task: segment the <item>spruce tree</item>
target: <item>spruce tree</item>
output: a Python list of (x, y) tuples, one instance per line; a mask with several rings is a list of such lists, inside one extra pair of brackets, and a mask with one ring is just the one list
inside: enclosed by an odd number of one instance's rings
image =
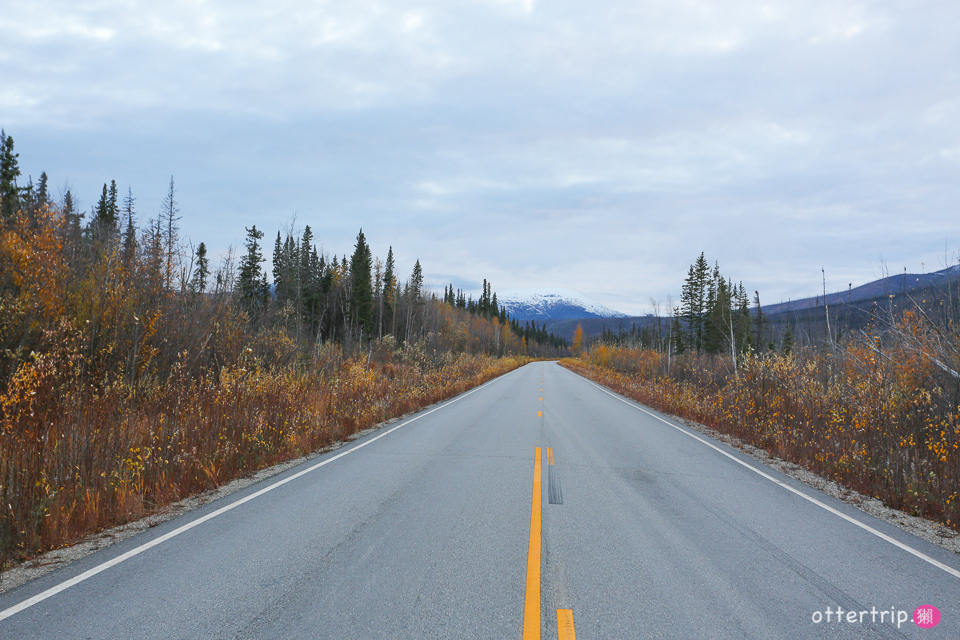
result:
[(299, 313), (300, 307), (301, 274), (300, 269), (299, 244), (294, 238), (292, 234), (288, 234), (283, 247), (286, 264), (286, 272), (285, 277), (287, 281), (287, 289), (286, 293), (287, 299), (293, 303), (294, 307)]
[(395, 316), (395, 306), (396, 300), (395, 291), (396, 285), (395, 262), (391, 245), (388, 250), (383, 279), (382, 306), (382, 321), (383, 331), (393, 334), (395, 330), (394, 320)]
[(750, 304), (747, 292), (741, 281), (735, 291), (734, 299), (735, 313), (734, 317), (735, 331), (737, 338), (737, 349), (738, 353), (744, 353), (750, 350), (753, 345), (753, 338), (751, 328), (752, 319), (749, 306)]
[(43, 209), (49, 207), (52, 203), (49, 193), (48, 182), (48, 177), (45, 171), (42, 171), (37, 186), (35, 199), (37, 210)]
[(282, 305), (290, 297), (287, 295), (288, 283), (286, 278), (289, 267), (286, 262), (286, 258), (283, 245), (281, 241), (281, 232), (278, 231), (273, 252), (273, 272), (274, 294), (278, 305)]
[(4, 130), (0, 130), (0, 221), (12, 221), (20, 207), (17, 179), (20, 175), (17, 158), (18, 154), (14, 152), (14, 141), (12, 137), (6, 135)]
[(207, 256), (207, 249), (204, 242), (201, 242), (195, 251), (195, 259), (196, 267), (190, 285), (190, 289), (193, 293), (200, 294), (205, 293), (209, 274), (209, 262)]
[(28, 181), (26, 186), (19, 189), (19, 199), (21, 211), (25, 213), (32, 218), (36, 210), (35, 189), (32, 179), (32, 176), (28, 176)]
[(74, 203), (71, 191), (68, 189), (64, 195), (61, 207), (61, 214), (66, 222), (65, 237), (65, 244), (69, 249), (71, 256), (75, 259), (80, 247), (83, 233), (82, 221), (84, 214), (77, 211)]
[(91, 228), (104, 229), (112, 225), (117, 221), (111, 217), (110, 198), (108, 185), (104, 182), (101, 195), (93, 210), (90, 224)]
[(724, 345), (729, 343), (730, 305), (730, 291), (727, 283), (720, 274), (718, 265), (715, 264), (712, 274), (708, 280), (704, 312), (704, 324), (702, 348), (704, 352), (714, 354), (722, 352)]
[(374, 335), (374, 302), (371, 273), (372, 263), (372, 255), (361, 229), (357, 237), (355, 249), (350, 262), (350, 315), (352, 325), (359, 329), (366, 338)]
[(307, 224), (300, 239), (298, 252), (299, 260), (299, 296), (301, 317), (311, 330), (315, 329), (315, 319), (319, 312), (319, 286), (322, 275), (320, 271), (320, 262), (313, 244), (313, 236), (311, 228)]
[(423, 291), (423, 277), (422, 268), (418, 258), (414, 266), (408, 285), (408, 289), (411, 297), (415, 302), (421, 299)]
[(119, 222), (118, 189), (115, 180), (112, 180), (108, 192), (107, 209), (108, 213), (108, 217), (114, 226), (118, 226)]
[(794, 346), (794, 338), (791, 326), (788, 324), (784, 330), (781, 345), (781, 352), (786, 355), (791, 354)]
[(239, 299), (242, 305), (252, 311), (260, 309), (265, 305), (269, 295), (269, 290), (265, 274), (262, 269), (261, 264), (265, 261), (260, 244), (264, 234), (254, 226), (246, 228), (247, 236), (245, 242), (246, 253), (241, 260), (237, 278), (236, 286)]
[(706, 308), (706, 298), (709, 275), (709, 268), (703, 252), (689, 269), (687, 277), (682, 288), (680, 308), (682, 319), (687, 327), (686, 336), (682, 338), (686, 345), (698, 352), (703, 351)]
[(149, 229), (146, 233), (143, 243), (144, 258), (143, 263), (144, 270), (149, 281), (151, 291), (163, 291), (165, 284), (165, 280), (163, 272), (164, 257), (161, 221), (158, 219), (149, 221)]
[(670, 351), (675, 354), (683, 354), (687, 349), (688, 343), (685, 337), (685, 332), (681, 322), (683, 315), (680, 307), (674, 307), (670, 327), (669, 339)]
[(135, 257), (137, 240), (136, 239), (136, 227), (134, 215), (134, 211), (135, 199), (132, 195), (132, 190), (128, 185), (128, 194), (125, 196), (123, 204), (123, 213), (126, 220), (126, 224), (122, 239), (122, 259), (125, 264), (130, 265)]
[(27, 187), (21, 190), (20, 202), (22, 210), (27, 214), (32, 225), (36, 225), (40, 215), (53, 203), (50, 199), (48, 187), (48, 175), (43, 171), (35, 187), (30, 177)]

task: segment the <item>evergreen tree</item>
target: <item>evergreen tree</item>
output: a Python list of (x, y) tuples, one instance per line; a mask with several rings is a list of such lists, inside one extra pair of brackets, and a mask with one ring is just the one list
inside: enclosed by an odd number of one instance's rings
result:
[(391, 334), (395, 334), (395, 323), (394, 325), (396, 297), (395, 292), (397, 284), (396, 281), (395, 264), (392, 246), (389, 246), (383, 277), (382, 308), (382, 316), (381, 323), (383, 331)]
[(281, 232), (278, 231), (273, 252), (273, 271), (274, 293), (277, 303), (281, 302), (281, 293), (285, 268), (283, 264), (283, 247), (281, 241)]
[[(338, 269), (336, 256), (331, 260), (327, 260), (325, 256), (319, 255), (319, 267), (315, 273), (320, 274), (319, 285), (319, 297), (320, 301), (316, 318), (318, 339), (322, 336), (333, 337), (332, 327), (336, 327), (336, 298), (333, 292), (338, 276)], [(314, 251), (315, 257), (318, 252)]]
[(729, 285), (720, 274), (718, 265), (716, 264), (707, 285), (707, 294), (705, 299), (703, 340), (702, 347), (704, 352), (715, 354), (720, 353), (729, 342), (729, 332), (731, 320), (731, 298)]
[(377, 341), (382, 339), (383, 335), (382, 314), (383, 316), (383, 299), (382, 295), (383, 289), (383, 278), (384, 262), (378, 257), (374, 260), (373, 267), (374, 268), (372, 287), (374, 302), (374, 323)]
[(709, 268), (703, 252), (689, 269), (687, 277), (682, 288), (680, 309), (682, 318), (687, 328), (686, 336), (683, 338), (684, 346), (688, 346), (698, 352), (703, 351), (706, 314), (706, 298), (708, 282)]
[(266, 276), (262, 269), (261, 264), (265, 261), (260, 244), (264, 234), (254, 226), (246, 228), (247, 236), (245, 242), (246, 253), (241, 260), (236, 283), (237, 291), (241, 304), (250, 310), (258, 310), (265, 305), (269, 295), (269, 291)]
[(677, 354), (681, 354), (685, 352), (687, 348), (687, 341), (685, 338), (685, 333), (681, 322), (683, 315), (680, 307), (675, 307), (673, 311), (670, 328), (669, 342), (672, 353)]
[(279, 306), (291, 301), (299, 311), (299, 301), (301, 288), (300, 277), (300, 258), (297, 244), (292, 235), (288, 234), (285, 240), (281, 243), (281, 235), (278, 231), (273, 254), (273, 274), (276, 300)]
[(61, 214), (66, 222), (65, 236), (64, 243), (69, 249), (71, 258), (76, 258), (80, 247), (83, 233), (82, 222), (84, 214), (77, 211), (74, 203), (71, 191), (68, 189), (64, 195), (61, 207)]
[(107, 203), (109, 220), (116, 226), (119, 224), (119, 216), (118, 193), (117, 185), (115, 180), (111, 180), (110, 187), (108, 191), (108, 198)]
[(18, 154), (14, 152), (14, 141), (12, 137), (6, 135), (4, 130), (0, 130), (0, 221), (12, 221), (20, 207), (17, 179), (20, 175), (18, 163)]
[(48, 182), (48, 177), (45, 171), (42, 171), (37, 186), (35, 198), (35, 206), (38, 211), (49, 207), (52, 203), (49, 193)]
[(311, 228), (307, 224), (300, 239), (298, 252), (300, 277), (299, 282), (300, 289), (299, 293), (301, 317), (311, 330), (311, 335), (316, 327), (317, 319), (319, 315), (320, 295), (319, 289), (322, 276), (321, 269), (322, 264), (313, 243), (313, 236)]
[(104, 182), (100, 198), (94, 208), (88, 229), (88, 233), (92, 241), (110, 241), (117, 237), (119, 210), (117, 204), (116, 182), (112, 179), (110, 187)]
[(372, 279), (371, 275), (372, 261), (371, 251), (366, 243), (365, 237), (361, 228), (357, 238), (355, 249), (350, 262), (350, 313), (352, 325), (359, 329), (368, 338), (374, 335), (374, 303)]
[(32, 178), (29, 178), (27, 186), (21, 190), (20, 202), (22, 210), (29, 216), (31, 225), (36, 225), (40, 216), (52, 203), (49, 196), (48, 185), (48, 178), (46, 173), (42, 172), (36, 186), (32, 183)]
[(152, 218), (142, 240), (142, 244), (144, 251), (144, 259), (143, 264), (150, 290), (155, 291), (163, 290), (165, 283), (163, 271), (164, 260), (163, 241), (161, 222), (159, 218), (154, 221)]
[(195, 293), (202, 294), (206, 291), (209, 274), (209, 263), (207, 255), (207, 249), (204, 242), (201, 242), (195, 251), (195, 259), (196, 267), (190, 285), (190, 290)]
[(421, 299), (423, 291), (423, 277), (422, 268), (419, 259), (417, 259), (414, 266), (408, 285), (408, 289), (411, 298), (415, 301), (417, 301)]
[(736, 290), (734, 297), (735, 310), (734, 327), (734, 332), (736, 337), (737, 343), (736, 349), (738, 353), (745, 353), (753, 346), (753, 339), (751, 329), (751, 324), (752, 320), (749, 305), (749, 298), (745, 288), (741, 281)]
[(91, 223), (95, 222), (100, 223), (109, 222), (109, 202), (108, 187), (106, 183), (104, 183), (102, 189), (102, 193), (92, 213)]
[(794, 339), (793, 332), (789, 324), (785, 328), (783, 335), (781, 345), (781, 350), (783, 354), (788, 355), (791, 353), (794, 345)]
[(136, 254), (136, 227), (134, 214), (135, 204), (135, 199), (132, 195), (132, 190), (128, 185), (128, 194), (125, 196), (123, 204), (123, 213), (126, 220), (126, 224), (122, 239), (122, 259), (125, 264), (130, 265)]
[(19, 201), (21, 211), (27, 214), (32, 221), (35, 220), (35, 214), (37, 207), (35, 197), (35, 188), (32, 180), (32, 176), (28, 176), (27, 186), (19, 188)]

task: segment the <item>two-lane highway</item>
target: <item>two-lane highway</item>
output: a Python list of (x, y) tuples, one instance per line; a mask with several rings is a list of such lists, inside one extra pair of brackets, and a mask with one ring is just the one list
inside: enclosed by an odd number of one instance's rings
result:
[[(0, 638), (524, 638), (791, 638), (960, 638), (960, 564), (956, 557), (829, 498), (622, 399), (552, 363), (535, 363), (247, 489), (0, 596)], [(899, 618), (925, 604), (937, 606), (943, 619), (929, 631)]]

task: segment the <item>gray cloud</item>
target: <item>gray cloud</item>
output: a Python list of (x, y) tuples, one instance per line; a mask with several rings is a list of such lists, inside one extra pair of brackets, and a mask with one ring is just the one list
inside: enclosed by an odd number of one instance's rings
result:
[(404, 275), (420, 257), (429, 282), (475, 282), (486, 276), (497, 288), (545, 286), (571, 287), (625, 312), (644, 312), (651, 298), (677, 297), (687, 266), (701, 251), (768, 301), (808, 295), (818, 290), (822, 265), (834, 290), (881, 275), (881, 256), (892, 271), (939, 268), (958, 240), (953, 221), (960, 195), (960, 102), (956, 3), (724, 2), (544, 2), (499, 0), (464, 2), (143, 2), (41, 0), (7, 7), (0, 28), (0, 123), (16, 140), (25, 175), (46, 170), (55, 184), (67, 184), (88, 207), (111, 177), (133, 189), (143, 220), (156, 215), (170, 174), (177, 179), (185, 235), (221, 250), (242, 240), (244, 226), (256, 224), (271, 235), (291, 224), (310, 224), (329, 253), (350, 252), (360, 225), (381, 258), (392, 244)]

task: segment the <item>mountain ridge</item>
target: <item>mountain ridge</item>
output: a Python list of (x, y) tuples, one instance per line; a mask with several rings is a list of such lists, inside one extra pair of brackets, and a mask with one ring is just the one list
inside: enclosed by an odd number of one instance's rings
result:
[(572, 319), (581, 318), (623, 318), (627, 315), (597, 303), (573, 290), (562, 288), (514, 288), (497, 292), (498, 304), (504, 307), (510, 316), (520, 322)]
[(782, 313), (800, 311), (819, 307), (825, 304), (832, 305), (848, 304), (867, 301), (886, 296), (892, 296), (904, 294), (945, 283), (960, 275), (960, 265), (955, 265), (938, 271), (924, 274), (912, 274), (906, 273), (888, 276), (854, 287), (849, 287), (847, 291), (842, 291), (782, 302), (763, 306), (762, 310), (765, 315), (774, 315)]

